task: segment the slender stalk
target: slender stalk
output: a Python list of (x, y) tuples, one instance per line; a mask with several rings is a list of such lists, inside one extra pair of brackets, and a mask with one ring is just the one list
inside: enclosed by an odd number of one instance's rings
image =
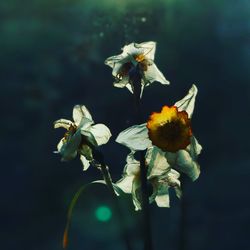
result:
[(114, 202), (114, 206), (117, 213), (119, 222), (121, 226), (121, 234), (124, 239), (127, 249), (128, 250), (132, 250), (132, 247), (130, 243), (128, 233), (127, 235), (126, 225), (118, 200), (116, 193), (113, 186), (111, 176), (108, 168), (104, 161), (103, 155), (98, 151), (95, 149), (93, 149), (92, 148), (94, 157), (97, 160), (92, 161), (92, 164), (101, 171), (104, 180), (112, 196)]
[(147, 182), (147, 170), (145, 164), (145, 153), (146, 152), (142, 151), (140, 153), (140, 172), (141, 184), (142, 202), (142, 206), (144, 218), (143, 222), (144, 236), (144, 249), (147, 250), (153, 250), (152, 245), (151, 226), (149, 204), (149, 196)]
[[(144, 243), (144, 250), (151, 250), (153, 249), (152, 244), (151, 225), (151, 221), (149, 205), (149, 195), (147, 181), (147, 171), (145, 163), (145, 151), (140, 151), (140, 169), (141, 191), (142, 203), (143, 221)], [(130, 71), (129, 75), (130, 83), (132, 87), (134, 95), (135, 105), (136, 114), (138, 123), (142, 123), (140, 108), (141, 83), (142, 79), (142, 75), (139, 64), (138, 64)]]
[(187, 229), (186, 231), (187, 217), (187, 206), (186, 202), (185, 193), (183, 192), (185, 185), (185, 180), (183, 177), (181, 182), (182, 184), (182, 196), (180, 206), (180, 218), (179, 239), (179, 243), (178, 250), (185, 250), (186, 245), (186, 241), (187, 241), (186, 237)]

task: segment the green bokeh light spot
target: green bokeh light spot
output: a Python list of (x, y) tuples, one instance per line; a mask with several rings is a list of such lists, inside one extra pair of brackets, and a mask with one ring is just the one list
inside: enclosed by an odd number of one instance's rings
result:
[(102, 222), (106, 222), (110, 220), (112, 216), (112, 212), (110, 208), (104, 205), (97, 207), (97, 209), (95, 211), (95, 215), (97, 219), (98, 220)]

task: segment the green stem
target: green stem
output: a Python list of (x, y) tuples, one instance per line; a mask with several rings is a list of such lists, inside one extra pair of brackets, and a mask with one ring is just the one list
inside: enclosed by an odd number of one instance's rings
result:
[(132, 247), (130, 243), (129, 237), (127, 233), (126, 227), (126, 223), (120, 207), (116, 193), (113, 186), (111, 176), (109, 172), (108, 168), (104, 161), (103, 156), (100, 152), (95, 149), (92, 149), (95, 157), (96, 155), (98, 160), (94, 160), (92, 163), (96, 168), (100, 170), (103, 176), (103, 178), (112, 196), (114, 202), (114, 206), (117, 213), (119, 222), (121, 226), (121, 234), (124, 239), (126, 246), (128, 250), (132, 250)]
[(144, 249), (147, 250), (152, 250), (152, 244), (151, 227), (149, 203), (149, 197), (147, 181), (147, 170), (145, 164), (145, 151), (141, 151), (140, 154), (140, 172), (141, 184), (142, 202), (142, 206), (144, 218), (143, 222), (144, 240)]
[[(145, 163), (145, 151), (140, 151), (140, 169), (141, 191), (142, 203), (143, 221), (144, 243), (144, 250), (151, 250), (153, 249), (152, 244), (151, 225), (151, 221), (149, 205), (149, 195), (147, 181), (147, 171)], [(134, 95), (133, 94), (135, 101), (135, 107), (137, 119), (138, 124), (142, 123), (140, 107), (140, 103), (141, 85), (143, 75), (142, 74), (139, 65), (137, 65), (130, 74), (130, 83), (132, 87)]]
[(186, 231), (187, 217), (187, 204), (184, 191), (185, 183), (185, 178), (182, 178), (181, 182), (182, 184), (182, 196), (180, 206), (180, 217), (179, 240), (179, 245), (178, 249), (181, 250), (185, 250), (186, 242), (187, 241), (186, 237), (187, 229)]

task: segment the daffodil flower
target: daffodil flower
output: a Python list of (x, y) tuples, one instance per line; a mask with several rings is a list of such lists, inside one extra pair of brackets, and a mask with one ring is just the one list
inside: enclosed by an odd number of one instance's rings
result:
[(142, 96), (143, 88), (149, 85), (155, 81), (157, 81), (165, 85), (169, 85), (169, 81), (165, 79), (164, 75), (161, 72), (157, 67), (154, 62), (155, 53), (156, 47), (156, 42), (150, 41), (151, 42), (146, 42), (138, 44), (136, 43), (132, 43), (123, 47), (121, 55), (111, 56), (105, 60), (105, 64), (109, 66), (113, 69), (112, 74), (115, 78), (114, 86), (120, 88), (127, 87), (130, 92), (134, 94), (135, 87), (131, 78), (132, 72), (136, 68), (138, 69), (141, 76), (141, 91), (140, 95)]
[(106, 144), (111, 136), (111, 133), (107, 126), (103, 124), (94, 124), (92, 117), (88, 110), (85, 106), (76, 105), (73, 109), (73, 122), (69, 120), (65, 119), (60, 119), (54, 122), (54, 128), (65, 128), (67, 131), (64, 136), (60, 141), (57, 146), (57, 152), (62, 155), (62, 161), (67, 161), (72, 159), (76, 157), (77, 153), (79, 153), (81, 162), (82, 162), (84, 170), (87, 170), (90, 164), (93, 159), (92, 152), (91, 148)]
[[(178, 179), (180, 175), (178, 172), (171, 168), (164, 156), (164, 152), (156, 147), (150, 147), (147, 151), (145, 158), (145, 163), (147, 170), (147, 179), (149, 184), (151, 188), (151, 194), (149, 198), (150, 203), (154, 202), (160, 207), (170, 207), (169, 196), (169, 188), (172, 187), (176, 190), (176, 195), (180, 198), (181, 195), (180, 182)], [(118, 181), (115, 185), (119, 187), (123, 192), (127, 193), (132, 194), (132, 199), (136, 210), (140, 210), (142, 208), (141, 191), (140, 166), (140, 162), (134, 158), (134, 154), (132, 151), (127, 157), (127, 163), (125, 167), (122, 179)]]
[(188, 175), (193, 181), (199, 177), (200, 171), (200, 167), (197, 161), (197, 157), (200, 153), (202, 148), (193, 134), (191, 128), (191, 119), (195, 104), (195, 99), (198, 91), (196, 86), (193, 85), (186, 96), (171, 107), (165, 106), (162, 109), (161, 113), (153, 113), (150, 117), (148, 122), (140, 125), (133, 126), (121, 132), (116, 139), (117, 142), (122, 144), (134, 151), (145, 150), (153, 145), (160, 149), (164, 152), (164, 156), (167, 160), (168, 164), (173, 168)]

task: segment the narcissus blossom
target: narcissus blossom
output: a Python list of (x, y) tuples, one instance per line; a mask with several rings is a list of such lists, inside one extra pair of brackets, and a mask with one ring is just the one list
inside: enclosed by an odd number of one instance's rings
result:
[(62, 155), (62, 161), (67, 161), (75, 158), (78, 153), (79, 155), (85, 171), (89, 167), (90, 163), (93, 159), (92, 152), (91, 148), (106, 144), (111, 136), (111, 133), (108, 127), (103, 124), (94, 124), (92, 117), (88, 110), (85, 106), (76, 105), (73, 109), (73, 122), (69, 120), (65, 119), (60, 119), (54, 122), (54, 128), (59, 128), (61, 127), (67, 130), (64, 136), (60, 141), (57, 146), (57, 152)]
[[(151, 193), (149, 199), (150, 203), (154, 202), (160, 207), (169, 207), (170, 204), (169, 199), (169, 187), (175, 188), (176, 194), (180, 199), (181, 194), (180, 183), (178, 179), (180, 175), (178, 172), (171, 168), (166, 159), (162, 151), (156, 147), (150, 147), (147, 151), (145, 158), (145, 163), (147, 171), (147, 179), (149, 184), (151, 188)], [(115, 185), (119, 187), (123, 192), (127, 193), (131, 193), (134, 205), (136, 210), (140, 210), (142, 208), (141, 191), (140, 166), (140, 162), (135, 159), (132, 151), (127, 157), (127, 163), (125, 167), (122, 179), (118, 181)]]
[(139, 43), (132, 43), (123, 47), (122, 50), (123, 52), (119, 55), (109, 57), (105, 60), (105, 64), (109, 66), (113, 69), (112, 73), (116, 80), (113, 85), (120, 88), (127, 87), (129, 91), (133, 93), (135, 87), (133, 84), (132, 76), (135, 69), (138, 70), (141, 77), (141, 95), (144, 87), (149, 85), (155, 81), (157, 81), (163, 84), (168, 85), (169, 81), (165, 79), (164, 75), (161, 72), (157, 67), (154, 62), (155, 53), (156, 47), (156, 42), (150, 41), (151, 42), (146, 42), (138, 44)]
[(165, 106), (160, 113), (153, 113), (150, 117), (148, 123), (133, 126), (121, 132), (116, 139), (117, 142), (122, 144), (134, 151), (144, 150), (154, 145), (156, 146), (164, 152), (164, 156), (167, 160), (168, 164), (173, 168), (188, 175), (192, 180), (196, 180), (199, 176), (200, 172), (200, 167), (197, 161), (197, 157), (200, 153), (202, 148), (192, 133), (190, 122), (193, 112), (195, 104), (195, 99), (198, 91), (196, 86), (193, 85), (186, 96), (182, 99), (174, 104), (174, 106), (170, 107)]

